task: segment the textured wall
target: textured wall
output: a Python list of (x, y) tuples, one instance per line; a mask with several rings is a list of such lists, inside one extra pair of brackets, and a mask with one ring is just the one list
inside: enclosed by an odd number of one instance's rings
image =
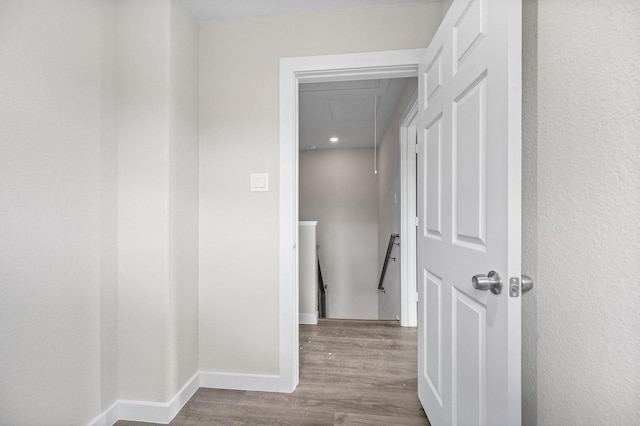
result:
[(580, 1), (524, 0), (524, 101), (523, 272), (533, 276), (536, 287), (523, 297), (523, 417), (525, 425), (609, 424), (614, 425), (637, 425), (640, 413), (640, 189), (640, 3), (636, 0)]
[[(386, 129), (378, 150), (378, 252), (379, 266), (378, 279), (382, 268), (387, 249), (389, 238), (392, 233), (400, 233), (401, 210), (400, 143), (400, 121), (412, 97), (416, 92), (418, 87), (417, 78), (410, 78), (407, 82), (393, 114)], [(401, 257), (400, 246), (395, 246), (392, 255), (397, 261), (390, 261), (385, 278), (385, 292), (378, 295), (379, 318), (395, 320), (401, 316), (401, 282), (400, 271)]]
[(86, 424), (114, 402), (116, 395), (116, 336), (115, 281), (116, 129), (115, 74), (116, 4), (112, 1), (61, 1), (0, 1), (0, 185), (0, 424)]
[[(286, 57), (426, 47), (440, 21), (441, 9), (438, 3), (414, 3), (399, 5), (226, 21), (202, 23), (200, 37), (200, 350), (200, 369), (207, 370), (246, 373), (278, 374), (279, 312), (278, 230), (279, 206), (278, 192), (279, 150), (279, 58)], [(249, 175), (253, 172), (269, 172), (270, 192), (249, 193)]]
[(378, 179), (373, 170), (373, 149), (323, 149), (300, 152), (299, 215), (301, 221), (309, 220), (318, 221), (317, 239), (324, 283), (327, 287), (326, 296), (327, 318), (378, 319), (377, 284), (378, 258), (377, 246), (378, 240), (377, 189)]

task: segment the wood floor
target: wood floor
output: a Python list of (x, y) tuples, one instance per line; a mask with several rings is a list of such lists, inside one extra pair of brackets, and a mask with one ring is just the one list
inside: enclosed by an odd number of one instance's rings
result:
[[(323, 320), (316, 326), (300, 325), (300, 384), (292, 394), (206, 389), (200, 388), (170, 424), (174, 425), (407, 425), (429, 425), (417, 397), (417, 338), (416, 329), (399, 327), (397, 322), (369, 321)], [(116, 426), (146, 425), (141, 423), (119, 421)]]

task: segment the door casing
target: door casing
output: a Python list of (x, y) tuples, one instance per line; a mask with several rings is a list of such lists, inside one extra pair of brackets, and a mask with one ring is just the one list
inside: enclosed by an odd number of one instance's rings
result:
[(419, 62), (427, 49), (415, 49), (306, 57), (284, 58), (280, 59), (280, 119), (279, 230), (279, 323), (279, 391), (284, 392), (293, 392), (299, 383), (299, 363), (298, 272), (298, 184), (299, 166), (298, 152), (299, 148), (298, 131), (299, 94), (298, 89), (300, 83), (307, 83), (387, 78), (404, 78), (417, 76)]
[(401, 191), (401, 231), (400, 246), (401, 260), (400, 264), (401, 272), (401, 312), (400, 325), (408, 327), (417, 327), (417, 235), (417, 129), (418, 95), (417, 90), (409, 103), (400, 121), (400, 169)]

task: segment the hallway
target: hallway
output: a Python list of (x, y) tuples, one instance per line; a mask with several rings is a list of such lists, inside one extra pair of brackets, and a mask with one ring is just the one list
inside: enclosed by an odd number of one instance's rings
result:
[[(290, 394), (209, 389), (200, 389), (175, 418), (171, 425), (197, 425), (201, 424), (242, 425), (429, 425), (417, 397), (416, 379), (417, 375), (417, 329), (399, 327), (395, 321), (320, 320), (318, 326), (300, 325), (300, 383), (295, 392)], [(118, 426), (143, 425), (140, 423), (119, 421)]]

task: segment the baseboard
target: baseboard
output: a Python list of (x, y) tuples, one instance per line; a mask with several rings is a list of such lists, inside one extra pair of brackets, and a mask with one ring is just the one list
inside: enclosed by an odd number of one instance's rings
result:
[(276, 375), (246, 374), (211, 372), (197, 372), (177, 393), (169, 402), (164, 403), (124, 400), (118, 400), (102, 414), (89, 423), (90, 426), (111, 426), (119, 420), (165, 424), (169, 424), (200, 387), (224, 389), (275, 392), (280, 392), (280, 377)]
[(171, 421), (199, 388), (199, 375), (197, 372), (170, 401), (165, 403), (158, 403), (134, 401), (122, 400), (118, 401), (119, 409), (119, 420), (151, 422), (166, 424), (170, 423)]
[(276, 375), (246, 374), (232, 373), (212, 372), (200, 371), (200, 387), (207, 388), (257, 391), (276, 392), (280, 392), (280, 377)]
[(314, 325), (318, 324), (318, 313), (316, 310), (315, 314), (301, 313), (299, 315), (299, 324)]
[(113, 405), (88, 424), (91, 426), (111, 426), (119, 420), (120, 420), (119, 415), (119, 411), (118, 402), (116, 401)]
[(142, 401), (119, 400), (100, 416), (90, 423), (90, 426), (111, 426), (119, 420), (167, 424), (173, 419), (193, 395), (200, 388), (200, 382), (199, 373), (196, 373), (177, 393), (170, 401), (163, 403), (146, 402)]

